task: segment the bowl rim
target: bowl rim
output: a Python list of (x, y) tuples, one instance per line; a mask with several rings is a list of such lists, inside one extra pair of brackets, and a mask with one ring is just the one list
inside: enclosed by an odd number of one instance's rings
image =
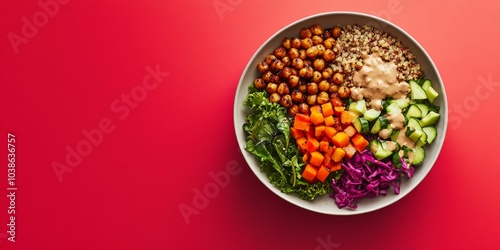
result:
[[(258, 173), (263, 174), (267, 183), (263, 183), (271, 192), (290, 203), (307, 210), (321, 214), (347, 216), (369, 213), (389, 206), (404, 198), (416, 188), (425, 178), (434, 166), (440, 154), (444, 144), (448, 121), (448, 106), (446, 93), (444, 84), (437, 68), (431, 57), (418, 41), (402, 28), (388, 20), (367, 13), (351, 11), (329, 11), (310, 15), (296, 20), (284, 26), (263, 42), (248, 61), (239, 79), (237, 87), (235, 92), (233, 104), (233, 117), (234, 131), (238, 142), (238, 146), (245, 161), (260, 182), (264, 182)], [(429, 67), (434, 73), (437, 81), (442, 91), (440, 92), (443, 102), (440, 109), (440, 123), (444, 123), (441, 134), (441, 139), (440, 143), (436, 145), (435, 151), (437, 151), (436, 156), (432, 160), (429, 167), (419, 170), (421, 177), (414, 186), (406, 187), (405, 192), (401, 192), (397, 197), (381, 204), (364, 210), (356, 209), (339, 209), (334, 203), (331, 212), (327, 212), (316, 209), (312, 206), (307, 206), (293, 202), (293, 198), (287, 198), (287, 196), (297, 197), (292, 194), (287, 194), (283, 193), (271, 183), (269, 181), (266, 175), (257, 168), (250, 166), (246, 156), (244, 145), (240, 143), (239, 134), (242, 128), (238, 126), (236, 118), (238, 115), (240, 105), (238, 102), (238, 95), (243, 87), (248, 87), (243, 83), (244, 77), (248, 74), (250, 70), (256, 70), (251, 67), (256, 58), (269, 43), (278, 37), (282, 36), (284, 32), (298, 24), (322, 17), (337, 15), (346, 15), (359, 16), (370, 19), (377, 23), (390, 27), (405, 36), (418, 48), (430, 63)], [(349, 212), (336, 213), (335, 211), (342, 211), (341, 210)], [(399, 41), (401, 37), (395, 36)], [(377, 28), (383, 31), (386, 31), (382, 28)]]

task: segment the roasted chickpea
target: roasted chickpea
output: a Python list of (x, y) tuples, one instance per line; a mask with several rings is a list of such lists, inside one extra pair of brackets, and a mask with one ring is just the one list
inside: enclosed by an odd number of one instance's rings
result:
[(266, 56), (265, 61), (267, 65), (271, 65), (273, 61), (277, 60), (276, 56), (272, 55), (274, 54), (270, 54)]
[(292, 74), (288, 79), (288, 84), (290, 88), (294, 88), (297, 87), (300, 79), (299, 76)]
[(316, 45), (317, 50), (318, 48), (318, 53), (317, 55), (318, 57), (323, 56), (323, 55), (326, 50), (327, 49), (323, 46), (325, 45), (320, 44), (318, 45)]
[(287, 84), (288, 83), (283, 82), (279, 84), (277, 89), (277, 93), (281, 95), (282, 96), (289, 94), (289, 88)]
[(265, 89), (267, 85), (265, 81), (261, 78), (257, 78), (254, 80), (254, 84), (256, 88), (261, 90)]
[(294, 58), (292, 61), (292, 67), (296, 68), (294, 69), (299, 69), (299, 70), (303, 68), (304, 67), (304, 63), (302, 59), (300, 58)]
[(339, 86), (340, 85), (331, 84), (329, 89), (328, 92), (332, 94), (336, 94), (338, 92)]
[(331, 28), (327, 28), (329, 29), (325, 29), (323, 33), (323, 37), (326, 38), (331, 38), (332, 36), (331, 32)]
[(312, 80), (313, 82), (318, 83), (322, 80), (322, 76), (321, 72), (317, 71), (313, 71), (313, 75)]
[(307, 49), (311, 47), (312, 45), (313, 47), (313, 42), (311, 38), (305, 38), (301, 40), (301, 42), (302, 48)]
[(272, 62), (271, 66), (271, 70), (274, 72), (278, 72), (283, 69), (285, 65), (284, 64), (281, 60), (276, 60)]
[(323, 43), (323, 45), (324, 45), (326, 49), (331, 49), (335, 46), (335, 42), (336, 43), (334, 38), (330, 37), (330, 38), (325, 39)]
[(330, 88), (330, 84), (327, 80), (323, 80), (319, 82), (318, 87), (319, 91), (325, 91), (325, 92), (329, 90)]
[(292, 73), (290, 68), (285, 66), (279, 73), (279, 77), (283, 80), (288, 80), (288, 79), (292, 74)]
[(286, 56), (287, 52), (285, 48), (283, 47), (279, 47), (274, 50), (274, 55), (279, 59), (284, 58), (282, 57)]
[(341, 30), (342, 31), (340, 27), (338, 26), (336, 26), (332, 28), (332, 35), (334, 38), (338, 38), (341, 34)]
[(338, 92), (337, 92), (339, 97), (341, 98), (345, 98), (349, 97), (351, 93), (350, 88), (346, 87), (348, 86), (342, 85), (344, 86), (340, 86)]
[(291, 70), (291, 74), (294, 75), (298, 75), (298, 70), (292, 67)]
[(286, 37), (286, 39), (285, 37), (281, 44), (282, 46), (283, 47), (288, 50), (291, 48), (291, 39)]
[(298, 105), (299, 111), (299, 113), (308, 115), (310, 111), (309, 106), (307, 103), (303, 102)]
[(344, 79), (342, 74), (338, 72), (339, 73), (335, 73), (332, 79), (333, 83), (338, 84), (342, 84), (344, 80)]
[(299, 57), (299, 54), (298, 49), (294, 48), (291, 48), (288, 52), (288, 57), (293, 60), (294, 59)]
[(322, 104), (328, 103), (330, 101), (329, 94), (326, 92), (320, 92), (317, 97), (317, 103), (321, 105)]
[(304, 49), (300, 49), (299, 52), (299, 58), (303, 60), (307, 59), (306, 50)]
[(306, 103), (311, 106), (312, 106), (316, 105), (317, 101), (317, 95), (315, 94), (313, 95), (308, 95), (306, 99)]
[(276, 93), (278, 86), (276, 83), (268, 83), (266, 88), (266, 92), (270, 94)]
[(272, 72), (268, 71), (266, 72), (264, 72), (261, 76), (262, 79), (267, 83), (271, 82), (271, 76), (273, 75)]
[(317, 24), (316, 24), (312, 26), (311, 27), (310, 29), (313, 35), (322, 35), (323, 33), (323, 27), (321, 25)]
[(288, 114), (293, 117), (294, 116), (299, 112), (299, 110), (298, 105), (295, 105), (295, 104), (291, 106), (288, 110)]
[(310, 82), (308, 83), (307, 84), (307, 93), (311, 95), (314, 94), (316, 94), (318, 91), (318, 84), (314, 82)]
[(313, 46), (309, 48), (306, 51), (306, 56), (311, 59), (315, 59), (318, 54), (318, 52), (319, 52), (317, 47), (315, 46)]
[(313, 45), (318, 45), (323, 43), (323, 38), (322, 38), (319, 36), (316, 35), (311, 38), (311, 39), (313, 43)]
[(257, 67), (258, 71), (261, 73), (263, 73), (269, 70), (269, 66), (266, 62), (262, 61), (264, 62), (260, 62)]
[(322, 71), (322, 75), (323, 79), (330, 79), (330, 77), (331, 77), (333, 73), (333, 69), (331, 67), (327, 67)]
[(325, 61), (325, 60), (319, 58), (315, 60), (314, 59), (313, 65), (314, 69), (318, 71), (320, 71), (324, 70), (325, 66), (326, 66)]
[(270, 101), (273, 103), (279, 103), (281, 99), (281, 96), (277, 93), (272, 93), (270, 96)]
[(313, 75), (313, 68), (309, 66), (306, 66), (301, 69), (300, 68), (299, 75), (299, 76), (307, 79), (311, 78)]
[(281, 59), (281, 60), (285, 66), (285, 67), (289, 67), (291, 64), (291, 59), (287, 56), (286, 56)]
[(270, 81), (272, 83), (276, 83), (276, 84), (280, 83), (280, 77), (277, 75), (273, 74), (272, 76), (271, 74)]
[(334, 60), (336, 55), (335, 54), (333, 50), (329, 49), (328, 49), (324, 52), (323, 57), (323, 58), (326, 62), (330, 62)]
[(285, 95), (281, 97), (280, 104), (284, 107), (288, 108), (292, 106), (293, 105), (292, 100), (290, 95)]
[(298, 88), (300, 92), (304, 94), (307, 93), (307, 84), (303, 81), (299, 81)]
[(304, 96), (302, 92), (301, 93), (299, 89), (295, 89), (295, 91), (294, 89), (291, 95), (292, 100), (298, 103), (303, 102), (304, 98)]
[(291, 41), (291, 47), (296, 49), (300, 49), (302, 44), (301, 41), (301, 39), (299, 38), (292, 38)]
[(306, 28), (302, 28), (300, 32), (301, 39), (302, 38), (308, 38), (312, 37), (312, 33), (310, 29)]
[(310, 66), (311, 68), (313, 64), (311, 60), (307, 59), (303, 60), (304, 62), (304, 67)]

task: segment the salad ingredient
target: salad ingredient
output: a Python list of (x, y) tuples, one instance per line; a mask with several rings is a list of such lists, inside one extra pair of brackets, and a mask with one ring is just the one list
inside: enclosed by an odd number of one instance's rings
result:
[[(324, 195), (331, 192), (330, 179), (325, 179), (329, 181), (311, 183), (302, 176), (307, 166), (302, 160), (299, 154), (299, 150), (304, 150), (308, 140), (304, 137), (295, 138), (295, 136), (304, 135), (304, 130), (299, 130), (302, 134), (297, 131), (292, 132), (292, 119), (287, 114), (287, 109), (276, 103), (272, 103), (269, 99), (269, 94), (264, 91), (260, 91), (252, 84), (249, 89), (249, 93), (245, 100), (244, 105), (252, 111), (247, 117), (243, 128), (247, 136), (246, 150), (258, 158), (260, 166), (260, 170), (266, 173), (270, 182), (278, 188), (281, 192), (288, 193), (292, 193), (305, 200), (311, 200), (318, 196)], [(338, 178), (339, 174), (330, 176), (329, 178)], [(308, 116), (303, 116), (302, 119), (309, 121)], [(294, 122), (301, 119), (301, 116), (297, 116)], [(316, 175), (314, 172), (309, 172), (309, 176)]]

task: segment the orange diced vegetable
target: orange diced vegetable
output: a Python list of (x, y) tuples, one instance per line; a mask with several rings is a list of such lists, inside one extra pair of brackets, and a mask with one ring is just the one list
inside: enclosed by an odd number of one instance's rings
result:
[(316, 112), (318, 113), (322, 113), (321, 108), (321, 106), (319, 105), (314, 105), (310, 107), (310, 110), (311, 114)]
[(348, 145), (350, 143), (348, 134), (342, 131), (340, 131), (335, 134), (332, 139), (333, 144), (338, 147), (344, 147)]
[(297, 119), (297, 116), (294, 120), (293, 127), (294, 128), (298, 130), (305, 131), (309, 131), (310, 127), (310, 122), (307, 122), (300, 119)]
[(315, 126), (313, 125), (311, 125), (309, 131), (307, 131), (305, 132), (306, 136), (307, 139), (311, 138), (315, 138)]
[(293, 127), (291, 127), (290, 130), (291, 134), (294, 139), (297, 139), (305, 136), (304, 131), (302, 130), (297, 129)]
[(320, 143), (319, 150), (324, 153), (326, 153), (328, 151), (329, 147), (329, 142), (327, 141), (321, 141)]
[(354, 135), (351, 140), (354, 147), (358, 152), (362, 152), (368, 145), (369, 144), (368, 140), (365, 139), (362, 135), (358, 133), (359, 134)]
[(310, 122), (310, 120), (309, 116), (308, 116), (304, 114), (298, 113), (296, 114), (294, 119), (296, 120), (300, 120), (306, 122)]
[(322, 113), (320, 112), (311, 112), (310, 119), (311, 122), (315, 125), (319, 125), (324, 123), (324, 117)]
[(317, 151), (319, 148), (319, 144), (318, 140), (317, 140), (314, 138), (309, 138), (308, 140), (307, 138), (306, 149), (307, 151), (311, 153), (312, 152)]
[(310, 155), (309, 163), (313, 165), (313, 166), (320, 167), (323, 163), (324, 158), (323, 154), (322, 154), (318, 151), (312, 151)]
[(335, 106), (334, 109), (334, 113), (338, 116), (340, 116), (342, 112), (343, 111), (345, 110), (344, 106)]
[(326, 165), (328, 165), (329, 164), (331, 160), (331, 156), (325, 153), (323, 156), (324, 156), (323, 164)]
[(353, 157), (357, 150), (356, 149), (350, 142), (348, 145), (343, 148), (345, 151), (346, 152), (345, 157), (349, 158), (349, 159)]
[(313, 166), (311, 164), (307, 164), (302, 174), (302, 177), (306, 180), (310, 182), (312, 182), (315, 178), (317, 173), (317, 169)]
[(322, 182), (324, 182), (330, 173), (330, 172), (325, 166), (321, 166), (317, 171), (316, 178), (317, 179)]
[(330, 139), (334, 137), (333, 136), (337, 133), (337, 130), (335, 128), (331, 127), (325, 127), (324, 133), (326, 137)]
[(302, 152), (305, 152), (306, 150), (307, 139), (305, 137), (301, 137), (301, 138), (296, 139), (296, 142), (298, 146)]
[(352, 124), (353, 120), (357, 117), (355, 113), (351, 111), (342, 111), (340, 116), (341, 124), (344, 125), (348, 125)]
[(318, 138), (322, 137), (324, 133), (325, 127), (324, 125), (318, 125), (320, 126), (316, 126), (315, 129), (315, 137)]
[(326, 154), (327, 155), (331, 157), (332, 156), (334, 151), (336, 147), (334, 147), (330, 146), (327, 151)]
[(309, 154), (307, 151), (303, 154), (302, 159), (305, 164), (306, 162), (307, 164), (307, 162), (309, 158)]
[(343, 129), (341, 123), (341, 119), (338, 117), (334, 117), (334, 123), (333, 127), (338, 131), (342, 130)]
[(330, 127), (334, 125), (335, 124), (335, 120), (334, 120), (333, 116), (329, 115), (331, 116), (327, 116), (324, 118), (324, 122), (326, 126), (330, 126)]
[(355, 126), (350, 125), (348, 126), (344, 129), (344, 132), (348, 134), (350, 136), (348, 137), (353, 137), (356, 133), (357, 135), (357, 130), (353, 127)]
[(337, 147), (334, 151), (332, 157), (331, 157), (333, 161), (338, 162), (340, 162), (343, 158), (345, 156), (345, 152), (343, 148)]
[(337, 163), (332, 163), (329, 167), (330, 172), (332, 172), (340, 170), (342, 168), (341, 163), (342, 162), (335, 162)]
[(327, 102), (327, 103), (321, 105), (321, 109), (324, 117), (326, 117), (330, 116), (334, 114), (333, 106), (332, 106), (331, 102)]

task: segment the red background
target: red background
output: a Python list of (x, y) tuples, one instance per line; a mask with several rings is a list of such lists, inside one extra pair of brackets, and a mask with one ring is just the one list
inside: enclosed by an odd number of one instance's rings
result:
[[(500, 74), (497, 69), (500, 55), (498, 30), (500, 5), (495, 1), (417, 1), (413, 0), (285, 1), (213, 0), (173, 2), (155, 0), (143, 1), (62, 1), (44, 21), (41, 7), (36, 0), (14, 1), (0, 0), (0, 139), (6, 148), (8, 131), (16, 135), (17, 190), (16, 197), (16, 243), (6, 241), (8, 217), (7, 182), (7, 150), (1, 150), (0, 193), (0, 249), (389, 249), (500, 249), (498, 177), (500, 173), (496, 152), (498, 135), (494, 115), (498, 113)], [(420, 42), (436, 63), (446, 87), (450, 111), (446, 140), (438, 161), (425, 180), (410, 194), (391, 206), (368, 214), (343, 217), (318, 214), (296, 207), (278, 198), (261, 184), (245, 163), (237, 147), (232, 118), (233, 99), (239, 78), (250, 57), (269, 36), (293, 21), (317, 13), (338, 10), (359, 11), (383, 17), (404, 29)], [(76, 149), (88, 140), (82, 132), (99, 128), (101, 121), (107, 121), (112, 129), (87, 150), (88, 154), (69, 172), (63, 173), (61, 183), (53, 168), (54, 161), (66, 165), (67, 148)], [(9, 39), (14, 34), (23, 35), (24, 16), (29, 20), (39, 17), (37, 32), (24, 43), (13, 46)], [(154, 89), (140, 92), (147, 66), (168, 73)], [(235, 170), (224, 187), (216, 186), (212, 174), (226, 172), (228, 166)], [(210, 197), (202, 204), (196, 197), (207, 188)], [(179, 207), (191, 207), (196, 213), (184, 217)], [(136, 95), (129, 107), (124, 102), (126, 95)], [(491, 83), (486, 88), (483, 79)]]

